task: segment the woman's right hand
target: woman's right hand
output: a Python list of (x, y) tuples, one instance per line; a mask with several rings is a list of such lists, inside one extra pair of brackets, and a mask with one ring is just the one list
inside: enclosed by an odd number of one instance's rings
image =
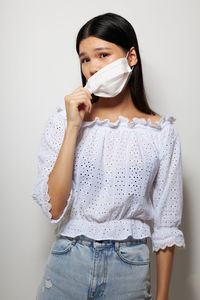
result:
[(91, 101), (92, 97), (90, 93), (87, 89), (81, 86), (76, 89), (70, 94), (65, 96), (64, 101), (65, 99), (65, 105), (67, 117), (67, 124), (68, 124), (79, 127), (84, 118), (86, 112), (90, 113), (92, 109), (92, 105)]

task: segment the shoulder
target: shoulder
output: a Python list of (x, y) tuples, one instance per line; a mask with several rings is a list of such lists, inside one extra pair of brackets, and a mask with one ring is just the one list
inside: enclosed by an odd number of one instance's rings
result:
[(64, 111), (57, 108), (56, 109), (54, 112), (50, 114), (46, 121), (43, 133), (46, 137), (48, 134), (49, 138), (51, 136), (62, 136), (65, 130), (66, 126), (66, 119), (64, 113)]
[(57, 106), (55, 111), (52, 113), (50, 115), (48, 119), (47, 123), (49, 123), (53, 125), (54, 124), (62, 124), (60, 123), (64, 124), (66, 120), (66, 113), (65, 109), (61, 106)]
[(150, 117), (153, 124), (156, 124), (157, 120), (159, 122), (163, 117), (163, 116), (156, 114), (158, 115), (154, 115)]
[(150, 124), (150, 126), (158, 130), (155, 130), (155, 133), (156, 143), (158, 143), (159, 148), (162, 148), (163, 145), (167, 145), (172, 144), (176, 141), (180, 142), (180, 136), (178, 131), (174, 123), (175, 123), (176, 119), (174, 116), (168, 114), (162, 115), (157, 115), (159, 114), (155, 115), (149, 115), (149, 121), (146, 123)]
[(177, 151), (178, 154), (181, 148), (181, 140), (179, 132), (174, 123), (176, 119), (174, 117), (170, 116), (166, 115), (168, 116), (164, 116), (161, 118), (159, 134), (157, 135), (158, 139), (157, 138), (158, 146), (159, 150), (160, 148), (160, 154), (161, 158), (165, 153), (172, 153), (175, 149), (179, 149)]
[(153, 125), (157, 125), (157, 123), (161, 121), (164, 117), (164, 116), (157, 114), (155, 115), (143, 114), (142, 113), (141, 118), (143, 118), (147, 121), (150, 120)]
[(158, 129), (158, 133), (165, 135), (167, 132), (171, 131), (175, 133), (178, 133), (177, 130), (174, 125), (176, 118), (173, 116), (168, 114), (162, 115), (157, 114), (155, 115), (143, 114), (141, 118), (145, 120), (145, 124), (147, 124), (156, 129)]

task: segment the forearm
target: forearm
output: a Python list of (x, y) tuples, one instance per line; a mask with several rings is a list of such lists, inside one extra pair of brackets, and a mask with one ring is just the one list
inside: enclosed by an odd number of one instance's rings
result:
[(72, 181), (73, 166), (74, 158), (74, 153), (75, 151), (78, 132), (78, 127), (73, 126), (69, 126), (65, 131), (63, 142), (55, 164), (53, 169), (49, 176), (48, 183), (48, 193), (50, 198), (50, 202), (52, 206), (50, 211), (53, 219), (57, 219), (62, 213), (67, 203), (68, 198), (70, 193)]
[(157, 274), (157, 289), (156, 300), (170, 300), (168, 299), (168, 295), (170, 284), (170, 279), (172, 271), (173, 261), (175, 246), (171, 246), (173, 247), (166, 247), (164, 250), (160, 249), (156, 254)]

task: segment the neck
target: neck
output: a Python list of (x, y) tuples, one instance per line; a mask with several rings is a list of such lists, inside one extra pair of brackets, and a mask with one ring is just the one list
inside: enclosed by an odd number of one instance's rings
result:
[(99, 97), (99, 100), (93, 104), (93, 109), (107, 113), (123, 114), (123, 112), (127, 112), (130, 111), (133, 113), (137, 114), (139, 111), (134, 105), (132, 101), (129, 84), (126, 87), (121, 93), (114, 97), (110, 98)]

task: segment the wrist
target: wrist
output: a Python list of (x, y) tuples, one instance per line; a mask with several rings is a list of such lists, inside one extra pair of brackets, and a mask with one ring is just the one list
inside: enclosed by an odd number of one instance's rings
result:
[(156, 298), (156, 300), (168, 300), (168, 296), (157, 295)]

